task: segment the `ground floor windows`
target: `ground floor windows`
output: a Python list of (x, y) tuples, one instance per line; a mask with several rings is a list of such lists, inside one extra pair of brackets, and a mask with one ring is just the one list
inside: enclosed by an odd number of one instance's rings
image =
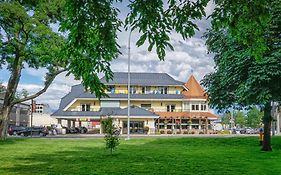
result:
[(171, 132), (177, 134), (182, 133), (185, 131), (195, 131), (195, 130), (199, 133), (208, 133), (208, 129), (209, 131), (211, 128), (210, 120), (206, 119), (179, 119), (172, 118), (168, 119), (156, 119), (155, 124), (156, 130), (161, 133), (163, 132), (168, 133), (166, 132)]
[[(143, 134), (144, 132), (144, 121), (130, 121), (130, 133), (133, 134)], [(128, 121), (123, 121), (123, 134), (127, 134), (128, 131), (127, 124)]]

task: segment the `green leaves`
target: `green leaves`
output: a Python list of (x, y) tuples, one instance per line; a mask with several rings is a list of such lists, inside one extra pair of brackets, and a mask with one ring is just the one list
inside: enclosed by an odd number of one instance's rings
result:
[(237, 42), (244, 45), (249, 48), (249, 54), (257, 60), (262, 60), (263, 54), (267, 51), (268, 47), (264, 38), (264, 34), (268, 29), (271, 19), (270, 8), (272, 5), (271, 1), (262, 0), (258, 1), (254, 0), (248, 0), (230, 1), (222, 0), (224, 1), (216, 0), (216, 7), (213, 13), (210, 17), (212, 18), (212, 29), (217, 30), (224, 28), (228, 30), (230, 35), (237, 40)]
[(85, 1), (79, 1), (67, 0), (65, 8), (66, 16), (62, 21), (60, 30), (64, 32), (69, 32), (67, 39), (68, 40), (66, 52), (69, 61), (68, 70), (78, 79), (82, 79), (84, 87), (95, 93), (99, 97), (105, 95), (104, 90), (104, 85), (99, 81), (98, 74), (103, 73), (109, 79), (113, 76), (110, 67), (110, 61), (118, 57), (119, 51), (119, 46), (117, 42), (117, 32), (121, 26), (121, 22), (118, 18), (118, 10), (112, 6), (112, 1), (95, 1), (91, 2)]
[[(272, 101), (280, 101), (281, 94), (280, 90), (281, 84), (281, 59), (280, 55), (281, 51), (280, 38), (281, 31), (275, 26), (280, 26), (280, 5), (274, 4), (278, 1), (273, 2), (267, 6), (273, 7), (268, 11), (265, 14), (270, 14), (271, 18), (269, 22), (266, 15), (264, 21), (260, 21), (260, 27), (249, 23), (242, 24), (240, 20), (235, 17), (232, 22), (233, 26), (230, 25), (230, 21), (223, 21), (228, 17), (234, 15), (242, 16), (245, 20), (248, 14), (250, 19), (256, 20), (252, 13), (254, 7), (259, 7), (258, 4), (263, 2), (256, 2), (251, 5), (244, 7), (235, 3), (231, 5), (229, 1), (218, 1), (220, 9), (216, 9), (214, 13), (214, 23), (211, 30), (206, 34), (208, 50), (213, 53), (216, 66), (215, 72), (204, 77), (203, 84), (207, 89), (212, 106), (221, 109), (227, 108), (237, 104), (245, 106), (250, 105), (263, 105)], [(266, 24), (262, 22), (267, 22), (266, 28), (261, 28)], [(262, 40), (263, 44), (260, 44), (260, 37)], [(257, 55), (262, 56), (259, 60)], [(262, 6), (259, 8), (268, 8)], [(223, 19), (220, 24), (220, 19)]]
[[(184, 40), (191, 37), (195, 34), (195, 30), (199, 30), (197, 26), (193, 21), (197, 19), (201, 19), (205, 14), (204, 9), (209, 1), (203, 0), (204, 1), (199, 0), (195, 2), (185, 1), (176, 1), (174, 0), (168, 1), (166, 5), (162, 0), (157, 0), (153, 1), (147, 0), (137, 0), (129, 4), (131, 11), (128, 15), (125, 21), (125, 25), (127, 30), (137, 30), (143, 34), (141, 36), (137, 42), (137, 46), (142, 46), (147, 40), (149, 45), (148, 47), (148, 51), (152, 51), (152, 50), (155, 45), (157, 54), (160, 60), (164, 60), (165, 54), (166, 56), (165, 50), (167, 47), (174, 51), (173, 46), (169, 43), (170, 39), (169, 35), (174, 31), (181, 34)], [(166, 6), (169, 8), (164, 8)]]

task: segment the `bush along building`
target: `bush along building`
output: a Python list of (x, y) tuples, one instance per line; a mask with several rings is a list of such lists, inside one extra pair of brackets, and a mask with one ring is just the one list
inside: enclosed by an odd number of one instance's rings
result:
[[(209, 111), (207, 99), (207, 95), (192, 74), (186, 83), (176, 80), (165, 73), (130, 73), (131, 84), (130, 89), (130, 134), (154, 134), (158, 133), (165, 134), (207, 133), (212, 132), (211, 121), (216, 120), (218, 117)], [(100, 80), (108, 86), (107, 91), (108, 97), (102, 98), (98, 100), (95, 95), (85, 91), (81, 84), (73, 86), (68, 94), (61, 99), (60, 105), (58, 110), (52, 114), (60, 123), (66, 119), (68, 127), (82, 125), (94, 130), (99, 130), (99, 133), (102, 133), (101, 121), (105, 116), (112, 116), (115, 125), (121, 128), (121, 134), (127, 134), (128, 88), (127, 89), (128, 78), (128, 73), (115, 72), (112, 81), (106, 82), (104, 77)]]

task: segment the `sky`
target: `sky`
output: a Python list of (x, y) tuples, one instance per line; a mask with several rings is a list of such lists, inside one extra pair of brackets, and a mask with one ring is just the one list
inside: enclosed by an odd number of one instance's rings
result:
[[(212, 56), (207, 53), (207, 49), (205, 45), (205, 41), (202, 36), (206, 29), (210, 27), (210, 20), (205, 18), (196, 22), (200, 30), (201, 31), (196, 32), (195, 36), (184, 41), (179, 34), (173, 33), (170, 36), (174, 51), (167, 49), (166, 52), (166, 56), (164, 61), (160, 61), (154, 51), (150, 52), (147, 51), (147, 43), (138, 48), (135, 44), (140, 34), (136, 32), (132, 32), (131, 43), (131, 72), (152, 72), (167, 73), (177, 80), (186, 82), (192, 73), (197, 79), (199, 81), (207, 74), (214, 71), (214, 62)], [(71, 86), (81, 83), (80, 81), (74, 80), (73, 76), (66, 77), (66, 72), (56, 77), (54, 81), (47, 91), (47, 92), (40, 96), (36, 100), (37, 103), (46, 103), (54, 110), (58, 109), (60, 100), (64, 96), (69, 93)], [(36, 70), (30, 68), (24, 67), (18, 89), (19, 91), (24, 88), (31, 94), (40, 90), (43, 86), (44, 76), (47, 70), (43, 69)], [(128, 58), (127, 49), (129, 32), (123, 31), (118, 33), (118, 42), (121, 47), (120, 50), (122, 54), (115, 60), (111, 64), (112, 71), (127, 72), (127, 64)], [(10, 74), (4, 66), (0, 71), (0, 81), (6, 86)], [(120, 18), (124, 19), (129, 10), (125, 3), (115, 5), (121, 10)], [(210, 15), (214, 7), (213, 3), (211, 1), (206, 8), (207, 15)], [(54, 30), (56, 30), (56, 26), (54, 26)]]

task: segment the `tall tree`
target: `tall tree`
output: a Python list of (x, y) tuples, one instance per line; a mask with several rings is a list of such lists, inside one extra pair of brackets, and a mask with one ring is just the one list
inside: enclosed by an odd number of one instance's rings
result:
[(278, 0), (270, 1), (238, 0), (240, 1), (222, 1), (216, 0), (216, 7), (212, 16), (213, 20), (212, 27), (206, 35), (207, 39), (206, 43), (210, 52), (214, 53), (215, 67), (215, 72), (205, 76), (202, 82), (207, 88), (211, 105), (216, 108), (221, 110), (236, 105), (261, 105), (263, 109), (264, 113), (263, 121), (264, 125), (264, 138), (262, 150), (267, 151), (272, 151), (270, 131), (272, 118), (271, 113), (271, 101), (280, 101), (281, 95), (280, 87), (281, 87), (281, 10), (281, 4)]
[[(64, 71), (75, 76), (76, 79), (81, 79), (83, 84), (86, 89), (100, 97), (104, 95), (105, 86), (99, 81), (98, 74), (103, 73), (108, 81), (112, 77), (112, 73), (110, 69), (110, 62), (118, 56), (119, 52), (119, 46), (117, 42), (117, 33), (121, 28), (123, 23), (118, 17), (119, 9), (115, 8), (113, 3), (119, 3), (123, 0), (54, 0), (50, 1), (40, 0), (2, 0), (0, 3), (0, 51), (1, 55), (0, 60), (0, 69), (5, 65), (10, 72), (10, 76), (6, 88), (3, 106), (0, 111), (0, 135), (1, 139), (5, 139), (7, 130), (8, 116), (14, 104), (35, 98), (45, 92), (57, 75)], [(155, 47), (159, 58), (164, 60), (166, 47), (174, 48), (169, 43), (170, 39), (169, 36), (172, 31), (180, 33), (185, 40), (192, 36), (198, 28), (194, 21), (205, 16), (204, 7), (206, 7), (208, 0), (198, 0), (194, 2), (178, 0), (171, 0), (164, 2), (160, 0), (152, 1), (135, 0), (129, 3), (130, 12), (125, 22), (127, 30), (139, 30), (142, 34), (136, 44), (140, 46), (147, 40), (149, 44), (148, 50), (151, 51)], [(15, 98), (16, 92), (22, 71), (26, 67), (38, 69), (45, 68), (47, 71), (45, 78), (44, 87), (38, 92), (20, 99)], [(54, 31), (52, 25), (60, 25), (60, 32)]]

